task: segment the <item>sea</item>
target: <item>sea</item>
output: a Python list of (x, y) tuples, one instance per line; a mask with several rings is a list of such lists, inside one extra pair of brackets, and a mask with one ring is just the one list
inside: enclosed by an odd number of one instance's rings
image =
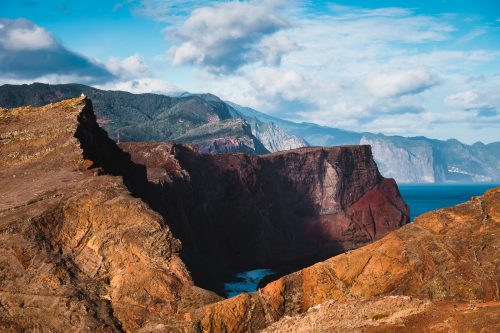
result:
[[(468, 201), (471, 197), (480, 195), (489, 189), (500, 185), (500, 184), (485, 184), (487, 183), (474, 184), (446, 183), (448, 184), (398, 184), (401, 194), (405, 202), (409, 205), (410, 209), (411, 220), (420, 215), (426, 212), (451, 206)], [(242, 293), (255, 291), (261, 279), (274, 273), (270, 268), (260, 268), (248, 271), (240, 272), (224, 285), (225, 292), (227, 297), (232, 297)]]
[(493, 184), (479, 183), (471, 184), (447, 183), (445, 184), (398, 184), (402, 196), (405, 202), (409, 205), (410, 209), (411, 220), (424, 213), (430, 211), (451, 206), (468, 201), (471, 197), (480, 195), (489, 189), (500, 185), (500, 184)]

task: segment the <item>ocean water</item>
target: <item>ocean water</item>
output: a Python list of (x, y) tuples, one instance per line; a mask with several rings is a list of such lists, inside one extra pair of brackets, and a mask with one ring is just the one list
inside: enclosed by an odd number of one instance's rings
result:
[(452, 206), (467, 201), (473, 196), (477, 196), (482, 194), (487, 190), (496, 186), (500, 186), (500, 184), (398, 184), (402, 196), (405, 201), (410, 207), (411, 220), (423, 213), (437, 209)]
[[(500, 184), (399, 184), (398, 186), (405, 202), (410, 206), (411, 221), (417, 216), (429, 211), (437, 209), (451, 206), (468, 201), (471, 197), (481, 195), (487, 190), (496, 186), (500, 186)], [(272, 269), (263, 268), (237, 273), (230, 282), (225, 283), (224, 287), (227, 297), (232, 297), (242, 293), (255, 291), (261, 279), (274, 273)]]
[(232, 297), (242, 293), (255, 291), (261, 279), (268, 275), (275, 273), (270, 269), (257, 269), (249, 271), (241, 272), (236, 275), (233, 280), (224, 284), (224, 289), (226, 293), (227, 297)]

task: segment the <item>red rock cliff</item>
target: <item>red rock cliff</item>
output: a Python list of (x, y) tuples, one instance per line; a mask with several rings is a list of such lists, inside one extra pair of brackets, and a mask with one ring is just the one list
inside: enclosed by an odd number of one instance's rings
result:
[(161, 184), (161, 189), (156, 188), (150, 202), (166, 217), (177, 236), (182, 240), (185, 260), (191, 263), (190, 268), (203, 286), (218, 289), (209, 283), (222, 280), (220, 275), (213, 276), (213, 281), (205, 281), (210, 275), (210, 267), (218, 267), (217, 273), (225, 269), (246, 269), (259, 266), (272, 267), (293, 263), (293, 268), (361, 246), (379, 238), (407, 223), (409, 212), (401, 197), (394, 181), (381, 177), (373, 160), (369, 146), (322, 147), (312, 147), (261, 156), (252, 156), (241, 154), (221, 154), (213, 155), (199, 154), (188, 146), (165, 143), (125, 143), (120, 146), (130, 153), (135, 163), (146, 165), (151, 183)]

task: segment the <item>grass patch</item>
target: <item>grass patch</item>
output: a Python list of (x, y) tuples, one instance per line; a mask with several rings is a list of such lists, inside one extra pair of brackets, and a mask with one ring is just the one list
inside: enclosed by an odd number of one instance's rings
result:
[(378, 313), (380, 314), (376, 314), (372, 316), (372, 320), (378, 320), (388, 317), (389, 315), (385, 313)]

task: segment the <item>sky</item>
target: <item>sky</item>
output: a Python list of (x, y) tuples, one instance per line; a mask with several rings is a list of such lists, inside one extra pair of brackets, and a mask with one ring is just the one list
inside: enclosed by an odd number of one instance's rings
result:
[(96, 0), (76, 1), (54, 0), (1, 0), (0, 5), (0, 83), (82, 83), (105, 89), (174, 94), (179, 92), (212, 93), (222, 98), (284, 119), (352, 130), (407, 136), (424, 136), (441, 139), (456, 138), (466, 143), (500, 141), (500, 3), (496, 0), (380, 0), (322, 1), (300, 0), (201, 1), (185, 0)]

